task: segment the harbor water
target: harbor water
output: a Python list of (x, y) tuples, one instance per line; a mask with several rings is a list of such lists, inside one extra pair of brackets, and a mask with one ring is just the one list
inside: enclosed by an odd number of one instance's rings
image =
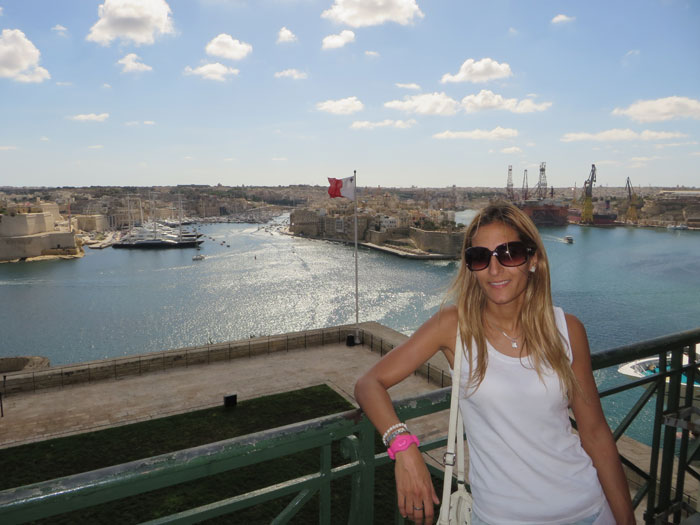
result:
[[(206, 237), (200, 253), (193, 249), (167, 250), (89, 250), (82, 259), (0, 265), (0, 356), (37, 355), (48, 357), (53, 365), (64, 364), (351, 323), (355, 320), (353, 246), (288, 236), (280, 233), (281, 218), (269, 225), (225, 224), (201, 225), (200, 230)], [(541, 229), (551, 264), (554, 302), (584, 322), (593, 352), (700, 326), (700, 232), (620, 227), (603, 229), (570, 225)], [(440, 307), (458, 262), (409, 260), (361, 248), (358, 256), (360, 321), (376, 321), (408, 335)], [(613, 425), (634, 401), (634, 394), (605, 403), (607, 415)], [(600, 387), (626, 380), (613, 369), (595, 372)], [(206, 255), (204, 260), (192, 261), (196, 252)], [(467, 223), (469, 213), (465, 211), (457, 219)], [(574, 238), (573, 245), (562, 242), (568, 234)]]

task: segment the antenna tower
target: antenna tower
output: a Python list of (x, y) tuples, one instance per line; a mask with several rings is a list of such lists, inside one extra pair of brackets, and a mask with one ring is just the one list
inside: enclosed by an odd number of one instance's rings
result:
[(539, 172), (539, 180), (537, 188), (537, 198), (541, 200), (547, 198), (547, 191), (548, 187), (546, 177), (546, 163), (541, 161)]

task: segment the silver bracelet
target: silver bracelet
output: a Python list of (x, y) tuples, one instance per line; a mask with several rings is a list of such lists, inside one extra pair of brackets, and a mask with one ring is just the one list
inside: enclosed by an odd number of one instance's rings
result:
[(408, 431), (407, 426), (405, 423), (401, 422), (398, 423), (393, 425), (388, 428), (385, 432), (382, 437), (382, 441), (387, 448), (389, 446), (387, 438), (391, 433), (397, 429), (402, 428)]
[(400, 428), (395, 431), (387, 438), (386, 443), (386, 447), (389, 448), (394, 439), (395, 439), (400, 435), (404, 433), (406, 433), (410, 434), (409, 430), (406, 428)]

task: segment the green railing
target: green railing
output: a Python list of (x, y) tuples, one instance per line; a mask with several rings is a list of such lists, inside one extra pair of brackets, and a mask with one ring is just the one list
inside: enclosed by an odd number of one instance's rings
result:
[[(292, 480), (155, 520), (148, 523), (194, 523), (235, 512), (265, 502), (294, 495), (293, 499), (272, 523), (288, 523), (301, 507), (318, 495), (320, 523), (325, 524), (347, 521), (352, 524), (368, 524), (373, 522), (374, 480), (375, 468), (390, 462), (386, 453), (375, 454), (375, 429), (359, 409), (133, 462), (12, 489), (0, 492), (0, 524), (22, 523), (108, 502), (251, 465), (310, 449), (319, 449), (321, 466), (318, 471)], [(646, 501), (645, 523), (666, 523), (667, 516), (678, 522), (682, 510), (689, 510), (683, 494), (685, 476), (690, 475), (700, 480), (700, 475), (688, 464), (698, 451), (700, 440), (690, 440), (689, 430), (696, 430), (691, 417), (693, 389), (682, 389), (681, 373), (687, 375), (689, 384), (693, 384), (697, 367), (695, 345), (700, 343), (700, 329), (612, 349), (593, 356), (594, 370), (618, 365), (641, 358), (658, 356), (661, 373), (599, 392), (603, 398), (634, 388), (645, 387), (640, 397), (613, 433), (618, 439), (656, 393), (655, 415), (649, 431), (652, 435), (650, 468), (637, 465), (628, 458), (622, 458), (624, 464), (644, 480), (634, 498), (635, 507)], [(449, 409), (450, 388), (446, 388), (397, 401), (395, 405), (400, 418), (406, 420)], [(350, 476), (350, 515), (341, 517), (331, 514), (331, 481)], [(331, 446), (338, 441), (346, 463), (333, 467), (331, 460)], [(425, 442), (420, 448), (426, 452), (445, 445), (443, 438)], [(676, 426), (682, 429), (680, 444), (676, 443)], [(689, 364), (683, 365), (683, 354), (688, 355)], [(674, 462), (678, 464), (674, 477)]]

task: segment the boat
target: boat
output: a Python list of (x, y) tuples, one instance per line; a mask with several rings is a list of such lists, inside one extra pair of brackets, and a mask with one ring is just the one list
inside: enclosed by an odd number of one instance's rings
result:
[[(652, 356), (625, 363), (618, 368), (618, 372), (629, 377), (637, 379), (655, 375), (659, 373), (659, 361), (658, 356)], [(693, 403), (696, 406), (700, 401), (700, 381), (694, 380)], [(687, 376), (683, 372), (681, 383), (681, 398), (680, 402), (682, 405), (685, 394), (687, 383)], [(688, 365), (690, 361), (688, 355), (684, 353), (682, 360), (682, 366)], [(670, 368), (670, 355), (667, 359), (667, 368)], [(666, 377), (666, 383), (670, 381), (670, 377)], [(700, 377), (700, 371), (696, 374)]]
[(566, 236), (563, 238), (565, 243), (569, 244), (573, 244), (574, 242), (574, 240), (572, 236)]
[(568, 209), (562, 202), (552, 199), (541, 199), (539, 200), (528, 200), (515, 204), (521, 209), (531, 218), (535, 225), (540, 226), (561, 226), (567, 224), (567, 215)]
[(667, 229), (672, 230), (687, 230), (689, 229), (687, 225), (685, 224), (678, 224), (676, 225), (669, 225), (668, 224)]
[(192, 257), (193, 262), (194, 261), (200, 261), (205, 259), (205, 255), (203, 254), (198, 254)]
[[(616, 224), (617, 214), (610, 211), (594, 211), (592, 225), (599, 226), (612, 226)], [(567, 214), (568, 223), (581, 224), (581, 210), (576, 208), (569, 208)]]

